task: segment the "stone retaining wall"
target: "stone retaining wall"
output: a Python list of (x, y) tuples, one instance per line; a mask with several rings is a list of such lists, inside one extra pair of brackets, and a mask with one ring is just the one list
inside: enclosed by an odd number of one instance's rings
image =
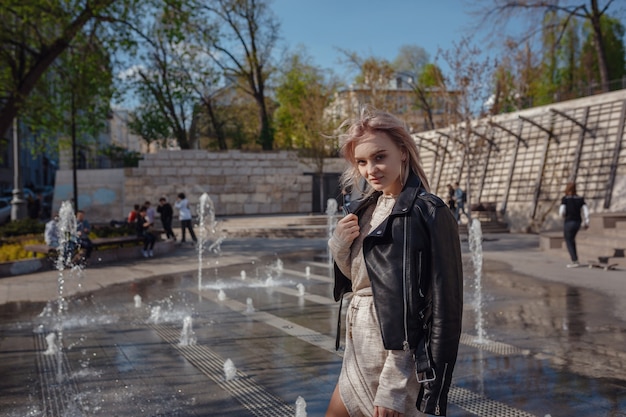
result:
[[(226, 216), (264, 214), (299, 214), (310, 213), (312, 209), (312, 184), (313, 166), (299, 159), (295, 153), (286, 151), (268, 152), (243, 152), (236, 150), (213, 152), (198, 150), (182, 150), (178, 151), (163, 151), (146, 155), (137, 168), (129, 168), (121, 170), (80, 170), (78, 177), (78, 207), (88, 211), (88, 218), (93, 222), (107, 222), (113, 219), (123, 220), (134, 204), (142, 204), (147, 200), (156, 205), (160, 196), (166, 196), (172, 204), (178, 193), (184, 192), (189, 200), (194, 214), (200, 196), (206, 192), (213, 202), (217, 216)], [(57, 211), (62, 202), (72, 198), (72, 171), (58, 171), (53, 208)], [(343, 161), (335, 159), (328, 161), (325, 171), (339, 173), (343, 168)]]

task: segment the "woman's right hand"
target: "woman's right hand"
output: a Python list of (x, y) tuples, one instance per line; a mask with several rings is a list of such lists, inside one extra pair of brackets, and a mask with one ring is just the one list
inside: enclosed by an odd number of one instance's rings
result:
[(359, 235), (360, 231), (358, 223), (358, 217), (354, 214), (350, 213), (338, 221), (337, 225), (334, 232), (334, 238), (346, 245), (350, 245)]

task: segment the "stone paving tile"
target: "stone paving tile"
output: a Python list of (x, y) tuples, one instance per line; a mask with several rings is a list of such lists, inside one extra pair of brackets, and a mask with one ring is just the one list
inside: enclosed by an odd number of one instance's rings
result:
[[(75, 283), (66, 282), (68, 302), (63, 329), (59, 333), (55, 302), (46, 310), (46, 301), (58, 299), (55, 272), (0, 280), (0, 293), (6, 296), (0, 307), (0, 416), (70, 415), (271, 416), (294, 415), (297, 397), (304, 397), (309, 417), (323, 414), (340, 369), (341, 353), (333, 350), (338, 307), (330, 298), (331, 281), (324, 259), (325, 239), (289, 240), (250, 239), (225, 242), (221, 257), (206, 256), (200, 282), (194, 248), (180, 248), (170, 256), (88, 269)], [(477, 339), (475, 326), (477, 322), (475, 284), (465, 242), (466, 281), (463, 337), (451, 392), (449, 416), (622, 416), (626, 409), (626, 355), (623, 349), (626, 332), (622, 311), (623, 271), (567, 270), (560, 259), (554, 260), (536, 249), (536, 237), (523, 235), (487, 236), (483, 245), (485, 259), (482, 296), (485, 338)], [(64, 344), (60, 355), (44, 355), (50, 344), (45, 338), (56, 329)], [(191, 317), (196, 345), (179, 345), (186, 316)], [(236, 378), (227, 382), (222, 371), (225, 360), (230, 358), (238, 369)], [(283, 260), (282, 276), (277, 273), (277, 259)], [(296, 284), (303, 284), (303, 296)]]

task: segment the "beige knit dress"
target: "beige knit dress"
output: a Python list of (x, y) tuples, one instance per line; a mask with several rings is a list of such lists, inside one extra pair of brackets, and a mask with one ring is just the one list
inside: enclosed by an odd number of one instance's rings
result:
[(347, 246), (333, 237), (329, 241), (329, 246), (334, 259), (342, 273), (352, 281), (353, 296), (346, 314), (346, 342), (343, 363), (338, 384), (341, 398), (351, 417), (373, 416), (375, 405), (395, 410), (407, 416), (424, 416), (416, 408), (416, 400), (420, 388), (415, 375), (415, 365), (410, 352), (385, 350), (373, 301), (370, 280), (367, 272), (362, 249), (363, 239), (389, 215), (395, 203), (395, 198), (381, 195), (378, 200), (376, 206), (370, 206), (363, 214), (365, 221), (359, 236), (351, 245)]

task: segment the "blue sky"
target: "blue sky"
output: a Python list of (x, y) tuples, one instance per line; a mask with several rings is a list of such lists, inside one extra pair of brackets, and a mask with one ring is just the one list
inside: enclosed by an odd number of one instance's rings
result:
[[(299, 44), (305, 45), (316, 66), (333, 69), (340, 76), (347, 74), (346, 68), (337, 62), (341, 54), (336, 48), (346, 49), (362, 56), (373, 56), (391, 61), (396, 57), (400, 47), (407, 44), (421, 46), (429, 53), (432, 62), (435, 58), (439, 49), (449, 50), (475, 27), (478, 18), (469, 13), (477, 2), (473, 0), (272, 0), (271, 8), (281, 23), (282, 42), (293, 47)], [(620, 0), (612, 3), (609, 12), (611, 16), (620, 18), (626, 26), (626, 2)], [(473, 36), (474, 44), (482, 46), (486, 55), (494, 56), (497, 51), (485, 45), (486, 30)], [(506, 29), (507, 34), (517, 34), (528, 27), (527, 22), (519, 21), (509, 23)], [(446, 73), (446, 63), (441, 59), (437, 62)], [(599, 0), (600, 8), (606, 4), (606, 0)], [(489, 5), (489, 0), (480, 3)]]
[(337, 48), (347, 49), (362, 56), (373, 56), (393, 60), (402, 45), (419, 45), (428, 52), (431, 60), (435, 58), (439, 49), (449, 49), (465, 35), (469, 34), (474, 18), (468, 14), (467, 2), (461, 0), (272, 0), (272, 9), (281, 23), (282, 42), (292, 47), (301, 44), (305, 46), (315, 65), (333, 69), (341, 76), (346, 70), (337, 62), (341, 55)]

